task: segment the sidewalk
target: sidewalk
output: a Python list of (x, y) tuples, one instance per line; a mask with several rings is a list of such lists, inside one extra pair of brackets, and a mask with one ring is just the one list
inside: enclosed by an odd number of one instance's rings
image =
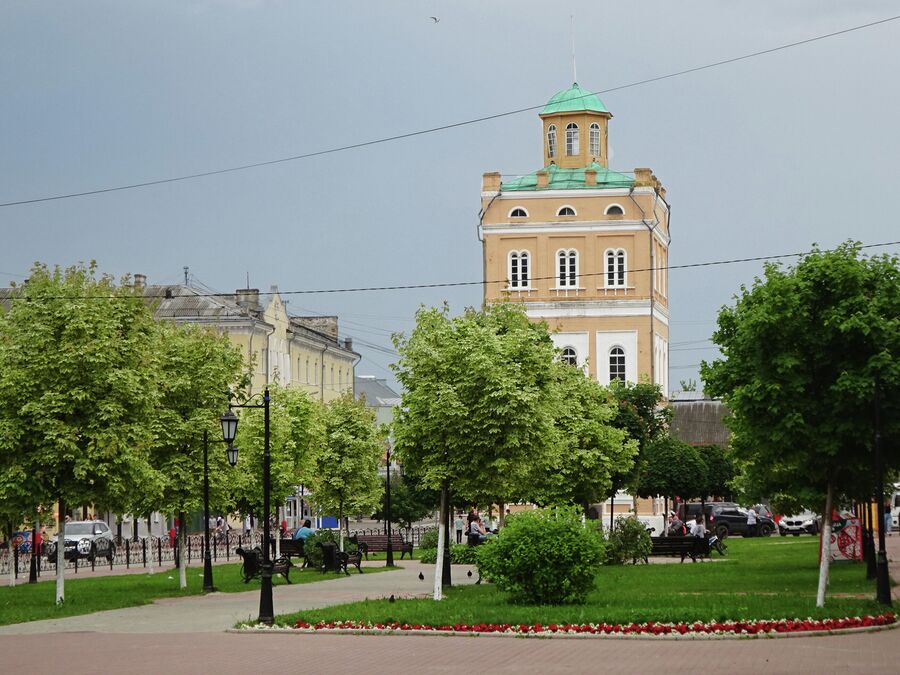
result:
[[(161, 599), (149, 605), (99, 612), (92, 614), (31, 622), (0, 627), (0, 635), (44, 634), (57, 632), (152, 633), (220, 632), (232, 627), (239, 621), (257, 618), (260, 594), (258, 584), (255, 590), (239, 593), (215, 593), (203, 596)], [(410, 597), (429, 594), (432, 590), (433, 566), (413, 561), (402, 561), (402, 569), (375, 574), (353, 574), (345, 578), (298, 585), (278, 585), (274, 587), (274, 603), (276, 615), (361, 600), (388, 597)], [(466, 573), (471, 567), (453, 565), (453, 584), (472, 584), (478, 575), (468, 578)], [(418, 579), (420, 571), (424, 574), (425, 580)]]

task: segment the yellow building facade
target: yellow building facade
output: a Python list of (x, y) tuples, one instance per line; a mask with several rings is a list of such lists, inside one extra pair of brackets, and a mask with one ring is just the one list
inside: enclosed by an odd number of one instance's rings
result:
[(274, 285), (267, 294), (255, 289), (237, 289), (233, 295), (214, 295), (187, 285), (147, 285), (143, 275), (135, 275), (136, 284), (143, 285), (145, 296), (153, 301), (157, 319), (207, 326), (227, 335), (233, 344), (240, 348), (246, 365), (252, 364), (251, 395), (276, 382), (284, 386), (301, 388), (313, 397), (326, 402), (354, 390), (354, 369), (361, 356), (353, 350), (351, 338), (339, 339), (338, 316), (290, 316), (287, 305)]
[(603, 384), (616, 380), (655, 382), (668, 392), (669, 305), (668, 290), (669, 207), (663, 187), (650, 169), (638, 168), (626, 174), (608, 169), (608, 134), (611, 115), (599, 98), (576, 85), (555, 95), (541, 111), (543, 169), (504, 183), (499, 172), (483, 174), (481, 228), (486, 302), (521, 302), (530, 318), (547, 322), (562, 359), (582, 368)]

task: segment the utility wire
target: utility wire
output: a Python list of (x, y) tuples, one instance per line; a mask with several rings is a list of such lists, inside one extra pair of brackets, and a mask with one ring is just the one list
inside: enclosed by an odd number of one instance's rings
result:
[[(244, 164), (236, 166), (123, 185), (0, 203), (0, 208), (73, 198), (141, 188), (235, 172), (301, 160), (435, 133), (533, 111), (545, 107), (543, 103), (438, 126), (341, 146), (269, 160)], [(619, 91), (686, 75), (754, 58), (888, 23), (900, 19), (900, 14), (890, 17), (754, 52), (621, 85), (584, 94), (582, 98)]]
[[(490, 284), (508, 284), (508, 279), (493, 280), (449, 282), (438, 283), (320, 289), (277, 291), (280, 296), (296, 295), (327, 294), (443, 288), (474, 286), (486, 286)], [(688, 269), (749, 262), (764, 261), (803, 256), (815, 253), (829, 253), (837, 249), (825, 249), (773, 255), (730, 259), (657, 267), (650, 267), (626, 270), (630, 274), (663, 270), (671, 270)], [(53, 296), (29, 298), (18, 298), (14, 295), (9, 295), (7, 300), (59, 300), (132, 299), (137, 296), (129, 295), (63, 296)], [(900, 240), (873, 244), (861, 245), (857, 248), (864, 249), (900, 245)], [(192, 297), (230, 297), (235, 293), (208, 292), (210, 293), (193, 293)], [(589, 273), (579, 273), (578, 278), (596, 277), (606, 275), (606, 271)], [(541, 277), (532, 277), (531, 281), (557, 279), (556, 275)], [(149, 299), (162, 299), (156, 295)], [(261, 295), (272, 295), (272, 291)]]

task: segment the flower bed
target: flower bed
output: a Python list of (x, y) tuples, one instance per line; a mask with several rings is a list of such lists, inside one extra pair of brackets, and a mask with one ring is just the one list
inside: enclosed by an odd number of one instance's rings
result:
[(526, 636), (573, 635), (624, 636), (770, 636), (779, 634), (825, 632), (882, 627), (895, 624), (897, 618), (891, 612), (882, 615), (825, 619), (794, 619), (731, 621), (719, 622), (615, 624), (602, 623), (590, 624), (470, 624), (436, 625), (397, 623), (375, 623), (352, 621), (336, 621), (311, 624), (301, 620), (296, 622), (294, 629), (308, 632), (327, 631), (340, 631), (373, 633), (432, 632), (451, 634), (492, 634)]

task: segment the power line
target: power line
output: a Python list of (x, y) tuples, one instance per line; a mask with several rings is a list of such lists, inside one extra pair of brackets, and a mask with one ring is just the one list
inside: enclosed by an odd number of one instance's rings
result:
[[(306, 159), (440, 132), (532, 111), (542, 108), (547, 104), (543, 103), (438, 126), (336, 147), (274, 159), (166, 178), (96, 189), (0, 203), (0, 207), (6, 207), (66, 199), (148, 187), (252, 169)], [(624, 90), (694, 73), (789, 49), (898, 20), (900, 15), (890, 17), (758, 51), (609, 88), (587, 93), (578, 98), (582, 98)]]
[[(476, 286), (486, 286), (490, 284), (508, 284), (508, 279), (492, 280), (448, 282), (383, 286), (356, 287), (278, 291), (279, 296), (391, 291)], [(826, 249), (762, 256), (739, 258), (657, 267), (650, 267), (626, 270), (630, 274), (663, 270), (671, 270), (690, 269), (732, 264), (773, 260), (809, 255), (815, 253), (829, 253), (837, 249)], [(95, 296), (54, 296), (26, 298), (31, 301), (39, 300), (76, 300), (111, 299), (132, 299), (137, 296), (127, 295), (99, 295)], [(858, 249), (865, 249), (900, 245), (900, 240), (873, 244), (860, 245)], [(231, 297), (233, 293), (211, 292), (213, 293), (194, 293), (194, 297)], [(578, 274), (579, 279), (607, 275), (606, 271)], [(550, 280), (557, 279), (556, 275), (541, 277), (533, 277), (530, 281)], [(10, 296), (6, 299), (12, 300), (23, 299)], [(271, 295), (272, 291), (262, 295)]]

